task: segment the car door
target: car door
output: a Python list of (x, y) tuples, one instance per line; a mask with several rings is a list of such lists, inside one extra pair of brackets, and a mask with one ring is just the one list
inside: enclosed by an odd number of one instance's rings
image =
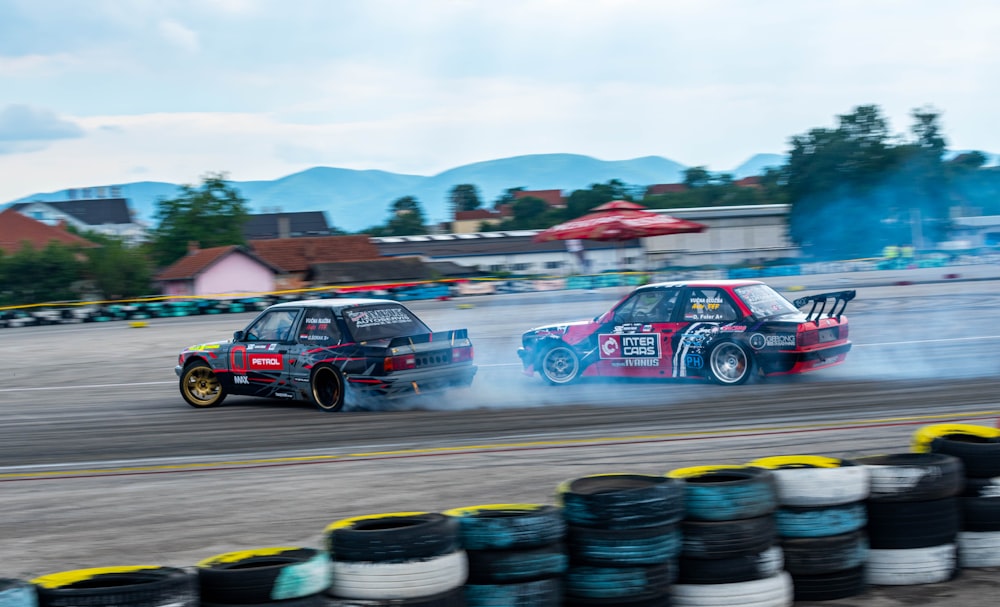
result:
[(269, 309), (256, 318), (242, 333), (242, 338), (229, 349), (229, 365), (231, 372), (231, 393), (258, 396), (292, 397), (292, 391), (287, 389), (289, 368), (289, 351), (294, 344), (294, 331), (301, 309), (293, 307)]
[(733, 324), (741, 318), (738, 306), (726, 290), (717, 286), (694, 286), (683, 289), (675, 318), (671, 366), (673, 377), (702, 376), (705, 365), (705, 347), (711, 340), (716, 338), (720, 332), (746, 329)]
[(598, 372), (602, 376), (625, 377), (662, 377), (670, 374), (672, 355), (672, 336), (676, 330), (675, 307), (681, 289), (674, 287), (639, 289), (607, 315), (597, 334)]

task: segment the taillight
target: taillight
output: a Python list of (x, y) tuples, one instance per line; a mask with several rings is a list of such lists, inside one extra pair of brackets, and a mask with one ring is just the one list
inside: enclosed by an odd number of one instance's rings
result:
[(847, 339), (849, 334), (849, 326), (847, 322), (845, 322), (839, 326), (839, 339)]
[(416, 368), (416, 359), (414, 354), (407, 354), (405, 355), (386, 357), (384, 360), (384, 369), (386, 372), (407, 370)]
[(799, 347), (805, 347), (815, 345), (819, 343), (819, 334), (818, 330), (810, 330), (806, 331), (798, 332), (797, 342)]
[(183, 354), (180, 354), (178, 357), (178, 365), (183, 365), (184, 363), (184, 358)]
[(464, 362), (473, 360), (473, 346), (464, 346), (462, 347), (458, 347), (452, 348), (451, 359), (452, 363)]

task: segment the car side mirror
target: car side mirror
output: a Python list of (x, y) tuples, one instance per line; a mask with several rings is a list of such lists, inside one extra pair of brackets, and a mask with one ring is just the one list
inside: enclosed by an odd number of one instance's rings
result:
[(236, 342), (243, 341), (244, 339), (244, 332), (241, 330), (239, 330), (234, 332), (233, 337), (233, 341)]

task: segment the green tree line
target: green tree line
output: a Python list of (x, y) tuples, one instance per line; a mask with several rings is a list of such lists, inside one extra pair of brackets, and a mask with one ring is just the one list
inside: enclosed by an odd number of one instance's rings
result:
[[(615, 199), (633, 200), (653, 209), (665, 209), (782, 203), (790, 205), (787, 235), (812, 259), (839, 259), (877, 255), (886, 244), (925, 246), (945, 238), (955, 207), (965, 214), (1000, 214), (1000, 167), (986, 167), (986, 155), (975, 150), (946, 159), (947, 144), (937, 111), (926, 107), (913, 110), (911, 127), (905, 135), (893, 134), (879, 106), (866, 104), (836, 118), (835, 128), (816, 128), (790, 138), (786, 163), (767, 170), (751, 188), (737, 183), (730, 174), (709, 172), (704, 166), (685, 170), (682, 189), (646, 197), (644, 188), (615, 179), (570, 192), (564, 208), (553, 208), (540, 198), (516, 196), (524, 187), (511, 187), (491, 202), (491, 209), (509, 208), (509, 216), (498, 223), (479, 226), (481, 230), (541, 229), (582, 215), (599, 205)], [(130, 248), (122, 240), (91, 233), (80, 234), (100, 246), (79, 248), (53, 243), (40, 250), (27, 246), (12, 254), (0, 254), (0, 306), (86, 298), (117, 299), (154, 294), (156, 273), (184, 256), (192, 243), (201, 248), (229, 245), (246, 245), (243, 229), (249, 215), (249, 203), (222, 173), (208, 173), (199, 185), (183, 185), (175, 198), (157, 200), (156, 222), (147, 242)], [(415, 235), (431, 232), (419, 199), (406, 195), (389, 203), (385, 223), (360, 231), (373, 236)], [(448, 203), (453, 212), (486, 208), (475, 184), (458, 184), (450, 190)]]

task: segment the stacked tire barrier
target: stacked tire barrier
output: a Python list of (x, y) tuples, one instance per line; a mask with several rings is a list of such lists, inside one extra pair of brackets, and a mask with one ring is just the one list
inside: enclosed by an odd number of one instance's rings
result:
[(1000, 566), (1000, 429), (968, 424), (936, 424), (923, 427), (914, 434), (913, 450), (919, 453), (937, 453), (956, 457), (962, 461), (965, 476), (964, 489), (958, 499), (961, 516), (961, 526), (958, 537), (959, 566), (965, 568), (992, 567)]
[(330, 524), (324, 531), (331, 564), (331, 583), (327, 592), (330, 607), (382, 606), (449, 607), (464, 605), (463, 586), (468, 576), (468, 559), (459, 542), (459, 520), (442, 514), (425, 512), (399, 512), (346, 518)]
[(777, 507), (777, 490), (774, 473), (763, 468), (735, 465), (712, 465), (674, 469), (666, 476), (684, 481), (684, 515), (678, 579), (672, 590), (672, 605), (679, 607), (729, 607), (737, 605), (752, 605), (756, 607), (787, 607), (793, 604), (793, 589), (791, 577), (784, 570), (783, 555), (778, 539), (775, 515)]
[(322, 531), (326, 549), (281, 546), (229, 552), (204, 559), (189, 568), (149, 565), (88, 568), (48, 574), (26, 581), (0, 577), (0, 607), (382, 607), (656, 607), (788, 607), (794, 601), (823, 601), (861, 594), (866, 585), (892, 586), (943, 583), (953, 578), (961, 567), (1000, 567), (1000, 429), (958, 423), (923, 426), (913, 435), (912, 452), (864, 456), (848, 460), (810, 455), (764, 457), (747, 463), (679, 468), (662, 475), (596, 474), (560, 483), (555, 492), (559, 504), (494, 504), (456, 508), (443, 513), (403, 512), (352, 517), (331, 523)]
[(795, 601), (822, 601), (839, 599), (861, 594), (866, 588), (864, 569), (868, 554), (866, 503), (870, 488), (868, 469), (851, 461), (821, 456), (800, 455), (767, 457), (748, 462), (749, 466), (771, 470), (775, 476), (778, 499), (778, 507), (775, 513), (777, 531), (784, 558), (785, 569), (792, 577)]
[(464, 589), (465, 604), (469, 607), (549, 607), (561, 604), (563, 592), (563, 575), (567, 569), (567, 558), (564, 544), (566, 525), (561, 510), (552, 505), (530, 504), (492, 504), (451, 509), (443, 513), (459, 520), (460, 545), (468, 557), (468, 576)]
[(565, 581), (565, 605), (578, 607), (615, 606), (653, 606), (670, 604), (670, 587), (677, 574), (677, 562), (681, 541), (679, 525), (684, 513), (682, 482), (662, 476), (636, 474), (598, 474), (566, 481), (557, 487), (556, 496), (567, 524), (569, 565)]
[(959, 528), (959, 507), (957, 495), (961, 492), (964, 480), (961, 460), (948, 455), (925, 453), (895, 453), (857, 458), (857, 462), (868, 467), (870, 475), (870, 492), (867, 502), (868, 532), (870, 547), (866, 568), (867, 583), (878, 585), (912, 585), (943, 582), (952, 578), (958, 573), (956, 540)]

